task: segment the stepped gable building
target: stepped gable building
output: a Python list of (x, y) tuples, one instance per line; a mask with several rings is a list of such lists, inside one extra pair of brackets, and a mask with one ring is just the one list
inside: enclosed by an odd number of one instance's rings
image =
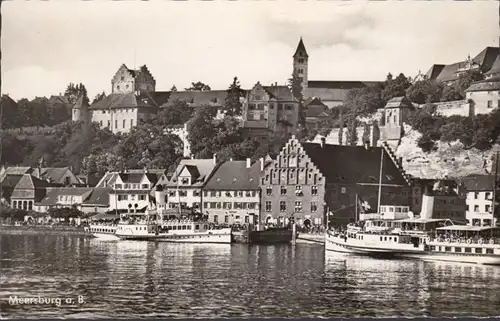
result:
[(433, 64), (426, 74), (427, 78), (441, 83), (450, 84), (457, 80), (460, 75), (468, 71), (477, 70), (487, 74), (492, 68), (499, 54), (499, 47), (487, 47), (471, 60), (470, 55), (466, 60), (447, 65), (441, 64)]
[(261, 193), (260, 191), (259, 180), (264, 172), (265, 167), (269, 165), (271, 161), (262, 158), (252, 164), (250, 157), (244, 161), (227, 161), (220, 165), (203, 189), (203, 213), (208, 215), (209, 221), (216, 223), (237, 224), (257, 224), (261, 221), (259, 217)]
[(373, 85), (378, 84), (383, 82), (363, 81), (350, 81), (328, 80), (309, 80), (309, 56), (308, 54), (302, 38), (301, 38), (293, 57), (293, 69), (301, 79), (304, 99), (311, 98), (318, 98), (331, 109), (342, 104), (349, 90), (362, 88)]
[(377, 207), (381, 153), (384, 153), (382, 184), (382, 204), (410, 205), (411, 194), (409, 182), (402, 171), (383, 147), (326, 145), (323, 140), (321, 144), (309, 143), (301, 143), (293, 136), (286, 144), (271, 165), (266, 168), (260, 182), (262, 193), (262, 210), (261, 217), (265, 222), (286, 223), (291, 215), (295, 216), (295, 221), (301, 225), (325, 225), (326, 215), (330, 213), (330, 221), (335, 224), (345, 224), (355, 220), (356, 199), (362, 199), (376, 210)]

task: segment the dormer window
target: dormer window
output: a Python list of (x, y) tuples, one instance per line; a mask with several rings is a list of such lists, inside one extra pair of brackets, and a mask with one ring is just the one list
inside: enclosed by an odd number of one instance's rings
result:
[(182, 184), (188, 185), (189, 183), (189, 178), (182, 178), (181, 181)]

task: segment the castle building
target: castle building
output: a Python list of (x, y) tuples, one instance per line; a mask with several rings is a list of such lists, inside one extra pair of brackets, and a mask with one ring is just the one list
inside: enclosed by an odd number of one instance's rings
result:
[(265, 136), (272, 132), (276, 131), (280, 125), (290, 133), (296, 133), (299, 113), (299, 102), (293, 95), (290, 89), (286, 86), (280, 86), (276, 85), (270, 86), (263, 86), (258, 82), (247, 94), (243, 104), (243, 126), (247, 133), (254, 135), (261, 135)]

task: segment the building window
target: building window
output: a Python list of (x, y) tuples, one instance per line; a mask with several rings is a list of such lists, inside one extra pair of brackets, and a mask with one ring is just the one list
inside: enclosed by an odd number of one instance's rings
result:
[(302, 68), (298, 68), (298, 72), (299, 74), (303, 74), (304, 70)]
[(286, 202), (284, 201), (280, 201), (280, 210), (281, 212), (285, 212), (286, 210)]
[(213, 218), (214, 223), (218, 223), (218, 216), (216, 215), (214, 215)]
[(301, 64), (305, 63), (304, 62), (304, 60), (305, 59), (302, 58), (298, 59), (298, 62)]
[(485, 205), (485, 210), (488, 214), (489, 213), (491, 212), (491, 206), (489, 205)]
[(295, 209), (294, 207), (295, 212), (299, 212), (302, 211), (302, 202), (300, 201), (295, 201)]
[(474, 199), (478, 199), (479, 198), (479, 194), (480, 193), (476, 192), (474, 194)]
[(271, 196), (272, 194), (272, 187), (268, 186), (266, 188), (266, 194), (267, 196)]
[(479, 212), (479, 205), (475, 205), (474, 208), (474, 212)]
[(345, 187), (341, 187), (341, 194), (345, 194), (346, 192), (346, 188)]
[(108, 124), (107, 127), (110, 128), (111, 128), (111, 122), (112, 121), (108, 120)]
[(297, 185), (295, 189), (295, 192), (296, 196), (301, 196), (303, 195), (302, 190), (302, 186), (298, 185)]
[(116, 119), (115, 121), (115, 127), (117, 130), (118, 127), (118, 123)]
[(311, 202), (311, 212), (316, 212), (318, 208), (317, 205), (317, 203), (315, 202)]
[(266, 212), (271, 212), (272, 210), (272, 202), (270, 201), (266, 201), (265, 208)]
[(130, 122), (130, 127), (131, 127), (135, 126), (133, 124), (133, 119), (131, 119)]
[(317, 195), (318, 193), (318, 191), (317, 186), (311, 186), (311, 195)]
[(490, 192), (486, 192), (485, 195), (485, 199), (487, 200), (491, 200), (492, 198), (492, 193)]
[(117, 89), (120, 90), (120, 86), (118, 84)]
[(489, 100), (487, 102), (487, 108), (492, 108), (493, 106), (493, 101)]
[(249, 216), (245, 216), (245, 223), (249, 223)]
[(169, 191), (168, 194), (168, 196), (175, 197), (176, 195), (176, 191)]
[(140, 194), (138, 198), (138, 199), (143, 201), (146, 200), (146, 195), (142, 194)]
[(145, 189), (149, 189), (149, 184), (142, 184), (142, 187), (140, 188)]
[(123, 120), (123, 121), (122, 125), (124, 129), (126, 126), (126, 120)]
[(229, 216), (227, 215), (225, 215), (224, 220), (225, 223), (229, 223)]
[(286, 186), (281, 186), (281, 195), (286, 195), (287, 194), (287, 190)]

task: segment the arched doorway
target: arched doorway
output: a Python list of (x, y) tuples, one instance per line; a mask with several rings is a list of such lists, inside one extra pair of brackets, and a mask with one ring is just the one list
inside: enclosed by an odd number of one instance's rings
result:
[(312, 223), (311, 223), (310, 219), (305, 219), (303, 224), (304, 224), (305, 227), (311, 227)]

